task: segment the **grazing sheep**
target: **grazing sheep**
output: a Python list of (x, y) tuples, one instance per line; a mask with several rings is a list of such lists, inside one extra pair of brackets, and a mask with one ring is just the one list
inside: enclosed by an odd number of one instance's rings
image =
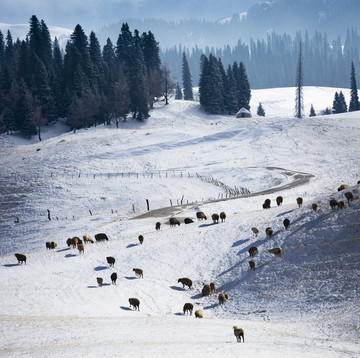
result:
[(283, 201), (283, 197), (282, 196), (278, 196), (276, 199), (277, 206), (278, 206), (282, 205)]
[(270, 199), (266, 199), (263, 204), (263, 206), (262, 204), (263, 209), (269, 209), (271, 206), (271, 201)]
[(286, 218), (286, 219), (283, 220), (283, 224), (286, 230), (289, 228), (290, 224), (290, 220)]
[(257, 237), (259, 233), (259, 229), (255, 227), (252, 227), (251, 229), (253, 233), (253, 235)]
[(140, 302), (137, 298), (129, 298), (130, 307), (130, 309), (132, 305), (136, 311), (136, 308), (139, 312), (139, 308)]
[(313, 208), (311, 209), (315, 212), (317, 212), (318, 206), (316, 203), (313, 203), (311, 208)]
[(195, 313), (195, 318), (203, 318), (203, 311), (201, 310), (196, 310)]
[(90, 235), (85, 235), (84, 234), (83, 239), (86, 245), (87, 242), (88, 243), (94, 243), (94, 242)]
[(97, 282), (99, 287), (102, 287), (103, 283), (103, 278), (99, 277), (97, 277)]
[(79, 253), (79, 254), (84, 253), (84, 244), (80, 244), (80, 242), (77, 246)]
[(329, 204), (331, 208), (331, 209), (335, 209), (336, 208), (338, 204), (336, 200), (335, 199), (331, 199), (329, 202)]
[(250, 260), (249, 263), (250, 269), (254, 271), (255, 269), (255, 262), (252, 260)]
[(197, 219), (200, 220), (207, 220), (207, 216), (203, 213), (205, 212), (197, 212), (196, 215)]
[(190, 218), (185, 218), (184, 221), (185, 224), (189, 224), (195, 222)]
[(114, 257), (106, 257), (106, 259), (110, 267), (114, 267), (115, 261), (116, 261)]
[(17, 253), (15, 255), (16, 259), (17, 257), (18, 263), (19, 264), (25, 263), (26, 265), (26, 259), (27, 259), (25, 255)]
[(138, 268), (133, 268), (133, 270), (136, 276), (143, 278), (143, 270)]
[(339, 186), (341, 187), (338, 188), (338, 191), (341, 191), (349, 188), (349, 185), (343, 184)]
[(115, 272), (113, 273), (112, 273), (110, 277), (112, 282), (112, 284), (116, 285), (117, 277), (117, 273)]
[(139, 235), (138, 238), (138, 239), (141, 245), (142, 244), (143, 244), (144, 239), (143, 235)]
[(190, 290), (192, 288), (192, 284), (193, 284), (192, 280), (188, 278), (179, 278), (178, 280), (178, 284), (179, 282), (182, 283), (184, 289), (186, 287), (184, 286), (188, 286)]
[(251, 246), (249, 250), (248, 250), (250, 257), (254, 257), (256, 256), (258, 252), (258, 248), (253, 246), (252, 248)]
[(215, 213), (211, 215), (213, 216), (212, 217), (213, 223), (218, 223), (219, 219), (219, 215)]
[(77, 245), (80, 241), (81, 240), (77, 237), (73, 237), (71, 240), (71, 244), (73, 247), (74, 250), (77, 246)]
[(216, 286), (214, 282), (211, 282), (210, 285), (210, 289), (211, 293), (215, 293), (216, 291)]
[(202, 290), (202, 295), (205, 296), (209, 296), (211, 291), (210, 285), (206, 284), (205, 284)]
[(354, 198), (353, 195), (353, 194), (350, 190), (349, 192), (347, 192), (344, 194), (348, 202), (349, 205), (351, 200), (352, 202)]
[(160, 230), (161, 224), (160, 222), (156, 222), (155, 228), (156, 230)]
[(296, 200), (299, 207), (300, 209), (302, 206), (303, 202), (303, 198), (299, 197), (296, 199)]
[(228, 295), (223, 293), (220, 293), (218, 297), (219, 305), (223, 305), (228, 298)]
[(104, 233), (97, 233), (99, 234), (95, 234), (95, 239), (97, 242), (108, 241), (108, 236)]
[(176, 225), (180, 226), (180, 223), (178, 219), (176, 218), (170, 218), (170, 227), (176, 226)]
[(185, 316), (186, 312), (189, 312), (191, 316), (192, 314), (193, 308), (193, 304), (191, 303), (185, 303), (183, 307), (183, 311)]
[(267, 236), (267, 237), (271, 237), (273, 234), (273, 229), (271, 227), (267, 227), (265, 231)]
[(57, 245), (56, 243), (52, 241), (51, 243), (50, 241), (50, 249), (54, 249), (58, 246)]
[(221, 212), (220, 215), (221, 221), (224, 222), (226, 218), (226, 213), (225, 212)]
[(50, 242), (46, 242), (46, 249), (51, 249), (51, 243)]
[(267, 250), (270, 251), (268, 252), (275, 255), (275, 257), (280, 257), (282, 253), (282, 251), (280, 247), (277, 247)]
[(345, 202), (342, 200), (337, 202), (339, 203), (337, 204), (339, 209), (343, 209), (345, 206)]
[(238, 326), (233, 326), (234, 334), (236, 336), (237, 340), (237, 342), (241, 343), (241, 337), (244, 343), (244, 330), (241, 328), (236, 327)]
[(73, 241), (72, 242), (72, 238), (68, 238), (66, 242), (68, 247), (70, 247), (71, 246)]

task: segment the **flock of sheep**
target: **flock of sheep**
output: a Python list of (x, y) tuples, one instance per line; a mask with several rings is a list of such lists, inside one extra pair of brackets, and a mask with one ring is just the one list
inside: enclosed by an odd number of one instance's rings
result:
[[(66, 242), (67, 246), (79, 249), (79, 255), (84, 254), (85, 248), (84, 243), (94, 243), (94, 240), (88, 235), (84, 235), (82, 240), (78, 237), (69, 238)], [(204, 285), (201, 292), (202, 296), (209, 296), (216, 292), (216, 287), (214, 282)], [(345, 201), (332, 199), (329, 202), (331, 209), (343, 209), (345, 206)], [(238, 342), (244, 341), (244, 329), (233, 326), (234, 334)], [(193, 286), (192, 280), (186, 277), (177, 279), (179, 284), (180, 282), (185, 290), (186, 286), (190, 291)], [(226, 218), (226, 212), (221, 212), (220, 214), (214, 213), (211, 217), (214, 224), (218, 223), (220, 218), (223, 223)], [(140, 299), (133, 297), (128, 300), (131, 308), (135, 310), (140, 310)], [(192, 315), (194, 307), (192, 303), (186, 302), (183, 307), (183, 311), (184, 315), (188, 313)], [(95, 242), (102, 242), (110, 240), (105, 233), (99, 233), (95, 235)], [(218, 296), (218, 304), (223, 305), (228, 299), (228, 294), (221, 292)], [(279, 257), (282, 255), (282, 249), (279, 247), (275, 247), (268, 250), (269, 253)], [(347, 200), (348, 206), (354, 199), (354, 194), (349, 190), (343, 194)], [(252, 246), (248, 251), (250, 258), (255, 258), (259, 250), (256, 246)], [(23, 254), (16, 253), (15, 255), (19, 264), (26, 263), (27, 257)], [(169, 221), (170, 227), (180, 226), (180, 221), (176, 218), (172, 217)], [(133, 271), (138, 278), (144, 278), (143, 270), (139, 268), (133, 268)], [(200, 211), (196, 213), (197, 220), (207, 220), (205, 213)], [(54, 242), (46, 242), (46, 249), (55, 249), (58, 245)], [(267, 227), (264, 232), (268, 238), (272, 237), (273, 231), (272, 227)], [(106, 259), (110, 267), (114, 267), (116, 259), (109, 256)], [(271, 199), (266, 199), (263, 205), (264, 209), (271, 209)], [(195, 318), (203, 318), (204, 314), (202, 310), (195, 310)], [(112, 284), (116, 285), (117, 277), (117, 273), (115, 272), (110, 275)], [(249, 260), (250, 270), (254, 271), (256, 267), (255, 260)], [(287, 231), (290, 226), (290, 220), (286, 218), (283, 222), (284, 227)], [(276, 202), (278, 206), (282, 205), (284, 197), (278, 196)], [(255, 227), (251, 227), (253, 235), (257, 237), (260, 231)], [(348, 190), (350, 186), (342, 184), (337, 191)], [(300, 209), (303, 204), (303, 199), (299, 196), (296, 201)], [(97, 283), (100, 288), (103, 284), (103, 277), (97, 277)], [(318, 209), (318, 205), (314, 202), (310, 207), (315, 213)], [(185, 218), (183, 223), (188, 224), (195, 222), (189, 218)], [(143, 235), (138, 235), (139, 244), (143, 244), (144, 240)], [(158, 221), (155, 226), (155, 230), (160, 230), (162, 224)]]

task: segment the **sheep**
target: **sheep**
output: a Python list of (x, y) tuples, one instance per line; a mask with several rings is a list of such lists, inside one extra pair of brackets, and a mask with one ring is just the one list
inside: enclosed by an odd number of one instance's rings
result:
[(234, 334), (237, 340), (237, 342), (241, 343), (241, 337), (244, 343), (244, 330), (241, 328), (236, 327), (238, 326), (233, 326)]
[(139, 235), (138, 238), (138, 239), (141, 245), (142, 244), (143, 244), (144, 239), (143, 235)]
[(266, 199), (263, 204), (263, 206), (262, 204), (263, 209), (269, 209), (271, 206), (271, 201), (270, 199)]
[(54, 242), (46, 242), (46, 248), (49, 249), (55, 249), (57, 246), (58, 245)]
[(331, 199), (329, 202), (329, 204), (331, 208), (331, 209), (335, 209), (336, 208), (338, 204), (336, 200), (335, 199)]
[(299, 207), (300, 209), (302, 206), (303, 202), (303, 198), (299, 197), (296, 199), (296, 200)]
[(66, 242), (68, 247), (70, 247), (72, 244), (72, 238), (68, 238)]
[(161, 224), (160, 222), (156, 222), (155, 228), (157, 231), (160, 230)]
[(190, 290), (192, 288), (192, 284), (193, 284), (192, 280), (188, 278), (179, 278), (178, 280), (178, 284), (179, 282), (182, 283), (184, 289), (186, 287), (184, 286), (188, 286)]
[(18, 260), (18, 264), (20, 264), (25, 263), (26, 265), (26, 260), (27, 260), (26, 256), (22, 254), (16, 253), (15, 256), (17, 259)]
[(226, 213), (225, 212), (221, 212), (220, 215), (221, 221), (224, 222), (226, 218)]
[(203, 213), (205, 212), (197, 212), (196, 215), (197, 219), (200, 220), (207, 220), (207, 216)]
[(283, 201), (283, 197), (282, 196), (278, 196), (276, 199), (277, 206), (278, 206), (282, 205)]
[(250, 268), (253, 272), (255, 269), (255, 262), (252, 260), (250, 260), (249, 263)]
[(117, 273), (115, 272), (113, 273), (112, 273), (110, 277), (112, 282), (112, 284), (116, 285), (117, 275)]
[(316, 203), (313, 203), (311, 207), (314, 212), (317, 212), (318, 206)]
[(178, 219), (176, 218), (170, 218), (170, 226), (172, 227), (177, 225), (180, 226), (180, 223)]
[(51, 243), (50, 242), (46, 242), (46, 249), (51, 249)]
[(290, 220), (287, 218), (286, 217), (283, 221), (283, 224), (286, 230), (289, 228), (290, 224)]
[(185, 218), (184, 221), (185, 224), (189, 224), (195, 222), (190, 218)]
[(211, 282), (210, 285), (210, 289), (211, 293), (215, 293), (216, 291), (216, 286), (214, 282)]
[(210, 285), (206, 284), (205, 284), (202, 290), (202, 295), (205, 296), (209, 296), (211, 291)]
[(255, 227), (252, 227), (251, 229), (253, 233), (254, 236), (257, 237), (259, 233), (259, 229)]
[(193, 304), (191, 303), (185, 303), (183, 307), (183, 311), (185, 316), (186, 312), (189, 312), (191, 316), (192, 314), (193, 308)]
[(108, 236), (104, 233), (97, 233), (99, 234), (95, 234), (95, 239), (97, 242), (108, 241)]
[(248, 250), (250, 257), (254, 257), (256, 256), (258, 252), (258, 248), (254, 246), (252, 246), (252, 248), (251, 246), (249, 250)]
[(84, 244), (78, 244), (77, 247), (79, 252), (79, 256), (81, 253), (84, 253)]
[(213, 213), (215, 214), (212, 214), (212, 217), (213, 223), (218, 223), (219, 219), (219, 215), (217, 213)]
[(97, 277), (97, 282), (99, 287), (102, 287), (103, 283), (103, 278), (99, 277)]
[(84, 234), (83, 239), (86, 245), (87, 242), (88, 243), (94, 243), (94, 242), (90, 235), (85, 235)]
[(203, 311), (201, 310), (196, 310), (195, 313), (195, 318), (203, 318)]
[(223, 305), (228, 298), (228, 295), (223, 293), (220, 293), (218, 297), (219, 305)]
[(343, 209), (345, 206), (345, 202), (342, 200), (337, 202), (339, 203), (337, 204), (339, 209)]
[(273, 234), (273, 229), (271, 227), (267, 227), (265, 231), (267, 236), (267, 237), (271, 237)]
[(338, 188), (338, 191), (341, 191), (349, 188), (349, 185), (343, 184), (339, 186), (341, 187)]
[(344, 194), (348, 202), (349, 205), (351, 200), (352, 202), (353, 200), (353, 194), (350, 190), (349, 192), (347, 192)]
[(136, 276), (143, 278), (143, 270), (139, 268), (133, 268), (133, 270)]
[(282, 251), (280, 247), (277, 247), (267, 250), (270, 251), (268, 252), (275, 255), (275, 257), (280, 257), (282, 253)]
[(114, 267), (115, 261), (116, 261), (114, 257), (106, 257), (106, 259), (110, 267)]
[(139, 299), (135, 298), (129, 298), (130, 307), (130, 309), (132, 305), (136, 311), (137, 308), (138, 312), (140, 310), (139, 307), (140, 303)]

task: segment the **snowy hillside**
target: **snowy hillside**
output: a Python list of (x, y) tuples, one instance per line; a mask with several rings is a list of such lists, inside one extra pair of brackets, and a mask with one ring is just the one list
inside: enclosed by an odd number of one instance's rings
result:
[[(266, 118), (236, 119), (231, 116), (206, 116), (196, 102), (174, 101), (168, 106), (159, 105), (146, 123), (124, 123), (119, 129), (101, 126), (71, 133), (61, 124), (44, 132), (42, 143), (4, 135), (0, 137), (1, 182), (0, 231), (1, 355), (8, 357), (220, 357), (358, 357), (360, 353), (360, 221), (360, 158), (359, 154), (360, 114), (354, 113), (298, 119), (292, 118), (295, 88), (252, 91), (251, 107), (254, 113), (260, 101), (266, 112)], [(318, 112), (332, 104), (335, 89), (310, 87), (304, 89), (305, 108), (309, 110), (311, 103)], [(109, 241), (85, 244), (84, 255), (66, 244), (68, 238), (87, 234), (93, 237), (97, 233), (107, 233)], [(183, 313), (183, 305), (188, 302), (205, 313), (202, 320)], [(238, 344), (232, 330), (234, 325), (245, 329), (245, 343)], [(254, 259), (256, 270), (250, 271), (248, 249), (254, 245), (259, 249)], [(251, 192), (242, 197), (229, 197), (227, 189), (246, 188)], [(215, 281), (217, 292), (207, 297), (201, 294), (203, 286)], [(224, 211), (227, 215), (225, 222), (213, 223), (210, 215)], [(128, 300), (131, 296), (140, 299), (140, 312), (130, 309)], [(329, 199), (344, 200), (344, 209), (330, 209)], [(177, 280), (182, 277), (192, 278), (193, 289), (184, 288)], [(27, 264), (18, 265), (15, 252), (27, 255)], [(228, 294), (229, 299), (222, 305), (217, 304), (220, 291)], [(283, 254), (277, 258), (267, 250), (280, 246)], [(181, 221), (181, 226), (170, 227), (169, 218), (175, 216)], [(132, 268), (143, 268), (144, 278), (136, 278)], [(57, 242), (57, 248), (48, 251), (44, 245), (48, 241)], [(199, 222), (195, 214), (202, 210), (209, 218)], [(355, 199), (349, 204), (343, 194), (350, 190)], [(271, 199), (271, 208), (265, 211), (261, 206), (267, 198)], [(117, 284), (112, 286), (110, 276), (115, 271), (118, 276)], [(108, 265), (107, 256), (117, 259), (113, 268)], [(275, 199), (280, 195), (284, 198), (283, 204), (277, 207)], [(338, 192), (340, 184), (348, 184), (351, 188)], [(270, 226), (274, 233), (268, 238), (264, 232)], [(285, 217), (291, 221), (287, 231), (283, 225)], [(305, 201), (300, 209), (296, 202), (298, 196)], [(97, 286), (97, 276), (104, 279), (103, 287)], [(318, 203), (318, 212), (311, 211), (312, 203)], [(250, 229), (256, 226), (260, 232), (256, 237)], [(184, 218), (193, 218), (193, 223), (185, 225)], [(139, 244), (138, 235), (144, 235), (143, 245)], [(161, 222), (161, 230), (155, 230), (156, 221)], [(348, 102), (349, 91), (343, 90)]]

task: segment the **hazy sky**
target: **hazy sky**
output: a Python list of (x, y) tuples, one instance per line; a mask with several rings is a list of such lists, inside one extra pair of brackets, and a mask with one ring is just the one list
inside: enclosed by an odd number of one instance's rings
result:
[(36, 15), (39, 19), (43, 19), (48, 26), (59, 26), (73, 29), (78, 23), (88, 30), (95, 30), (108, 23), (121, 21), (122, 19), (131, 17), (142, 18), (162, 18), (166, 19), (197, 18), (202, 18), (210, 20), (216, 20), (237, 13), (245, 11), (253, 4), (260, 0), (141, 0), (32, 0), (0, 0), (0, 22), (13, 24), (16, 23), (27, 23), (32, 15)]

